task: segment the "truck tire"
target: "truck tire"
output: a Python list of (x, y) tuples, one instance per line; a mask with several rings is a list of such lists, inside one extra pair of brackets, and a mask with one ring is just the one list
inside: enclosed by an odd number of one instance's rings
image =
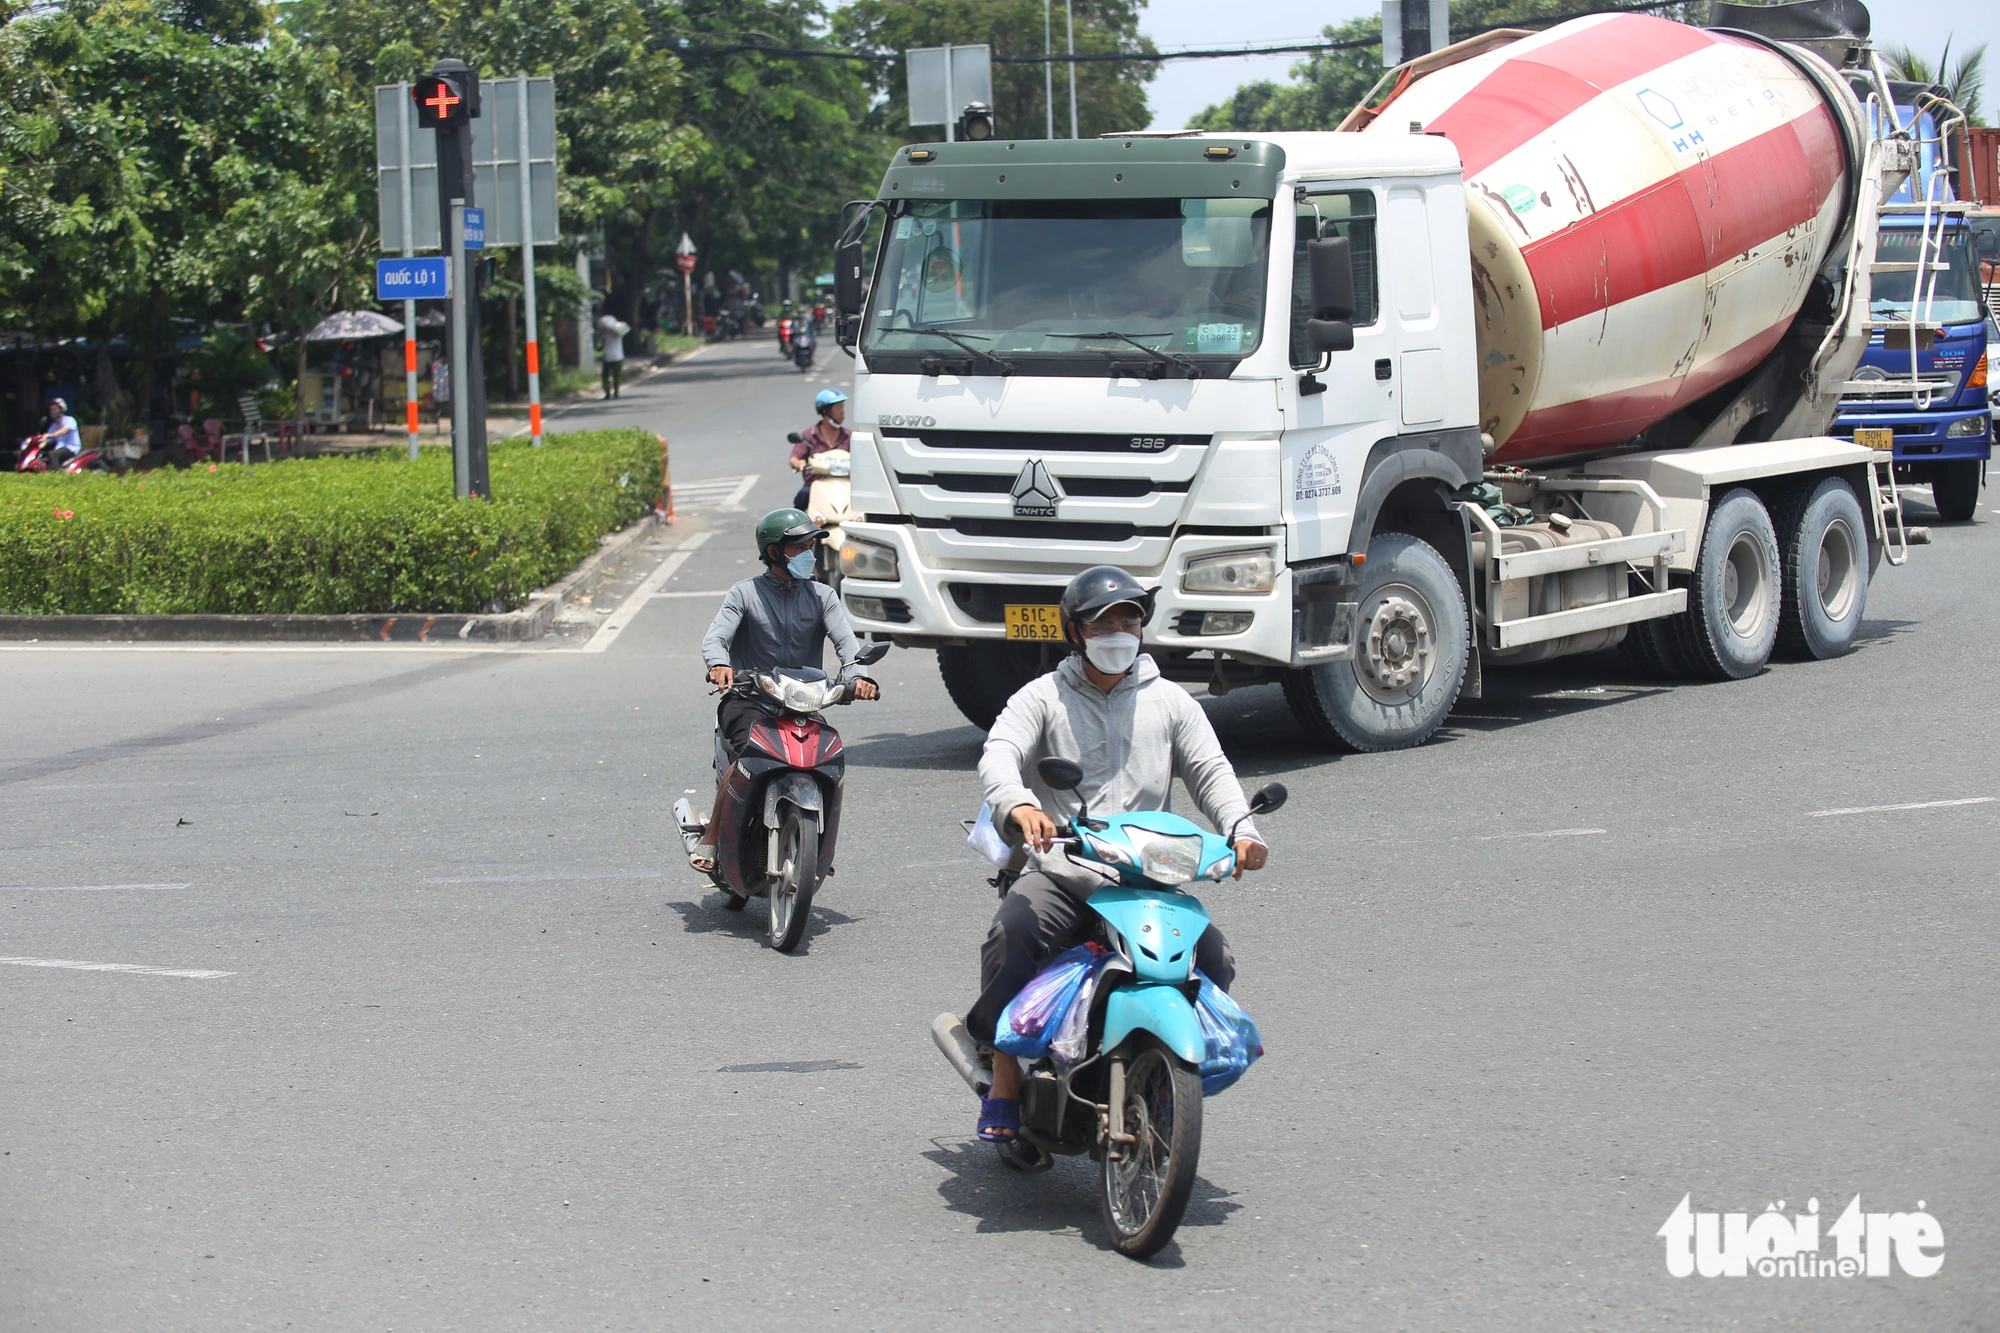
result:
[(1862, 505), (1849, 483), (1837, 477), (1828, 477), (1813, 485), (1800, 485), (1782, 502), (1774, 519), (1783, 554), (1782, 605), (1778, 642), (1781, 653), (1795, 660), (1825, 660), (1849, 652), (1859, 632), (1870, 578), (1868, 554), (1869, 535)]
[(1629, 625), (1626, 637), (1620, 645), (1621, 652), (1644, 674), (1652, 678), (1670, 680), (1686, 678), (1689, 673), (1681, 659), (1675, 631), (1669, 619), (1655, 619)]
[[(1044, 672), (1042, 647), (1037, 644), (999, 642), (957, 647), (940, 647), (937, 651), (941, 676), (951, 699), (968, 721), (982, 730), (989, 730), (1014, 693)], [(1070, 649), (1065, 645), (1050, 645), (1059, 651), (1051, 655), (1050, 666)]]
[(1965, 522), (1975, 519), (1984, 465), (1981, 459), (1947, 460), (1931, 464), (1932, 492), (1935, 506), (1942, 521)]
[(1460, 585), (1449, 563), (1428, 543), (1405, 533), (1385, 532), (1372, 539), (1358, 592), (1355, 659), (1287, 671), (1283, 686), (1288, 705), (1305, 731), (1321, 744), (1363, 754), (1421, 745), (1437, 731), (1457, 700), (1465, 678), (1470, 652), (1469, 624)]
[(1719, 680), (1748, 678), (1765, 668), (1776, 641), (1782, 611), (1782, 569), (1776, 535), (1768, 511), (1754, 492), (1739, 488), (1728, 492), (1712, 506), (1689, 589), (1688, 609), (1675, 618), (1679, 653), (1695, 678)]

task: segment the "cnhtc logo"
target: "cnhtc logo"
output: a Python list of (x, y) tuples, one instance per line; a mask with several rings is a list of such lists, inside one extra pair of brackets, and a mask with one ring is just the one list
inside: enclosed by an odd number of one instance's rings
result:
[(1943, 1229), (1919, 1199), (1914, 1213), (1862, 1213), (1858, 1193), (1826, 1232), (1836, 1245), (1833, 1257), (1821, 1255), (1819, 1200), (1809, 1198), (1806, 1213), (1786, 1216), (1782, 1199), (1753, 1218), (1743, 1213), (1695, 1213), (1690, 1210), (1691, 1196), (1685, 1196), (1656, 1234), (1664, 1239), (1667, 1270), (1674, 1277), (1700, 1276), (1821, 1277), (1891, 1276), (1892, 1260), (1907, 1275), (1920, 1278), (1935, 1275), (1943, 1263)]
[(1059, 484), (1041, 459), (1030, 459), (1023, 467), (1011, 487), (1014, 517), (1053, 519), (1057, 517), (1057, 505), (1064, 496)]

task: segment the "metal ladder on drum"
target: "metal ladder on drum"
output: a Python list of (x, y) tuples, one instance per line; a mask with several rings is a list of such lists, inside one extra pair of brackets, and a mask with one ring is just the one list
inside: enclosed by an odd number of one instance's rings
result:
[[(1942, 248), (1947, 218), (1963, 218), (1973, 206), (1968, 202), (1943, 198), (1950, 178), (1946, 145), (1951, 134), (1966, 123), (1964, 112), (1941, 98), (1929, 98), (1919, 105), (1908, 129), (1917, 131), (1927, 110), (1936, 135), (1930, 138), (1917, 133), (1913, 140), (1917, 163), (1922, 163), (1928, 150), (1932, 167), (1922, 173), (1922, 202), (1881, 204), (1877, 215), (1920, 215), (1922, 219), (1915, 261), (1870, 261), (1870, 274), (1915, 273), (1908, 318), (1880, 321), (1870, 312), (1865, 327), (1887, 340), (1898, 332), (1909, 352), (1908, 386), (1910, 401), (1921, 410), (1929, 406), (1935, 394), (1956, 392), (1956, 380), (1926, 381), (1920, 372), (1920, 352), (1927, 334), (1934, 338), (1940, 328), (1930, 319), (1938, 273), (1947, 269)], [(1907, 561), (1912, 532), (1905, 524), (1895, 476), (1892, 438), (1887, 449), (1877, 445), (1871, 458), (1871, 485), (1881, 506), (1885, 556), (1893, 566)], [(1844, 387), (1847, 392), (1877, 394), (1900, 381), (1896, 380), (1851, 380)], [(1882, 114), (1873, 96), (1869, 100), (1871, 117)], [(1899, 122), (1890, 103), (1890, 122)]]

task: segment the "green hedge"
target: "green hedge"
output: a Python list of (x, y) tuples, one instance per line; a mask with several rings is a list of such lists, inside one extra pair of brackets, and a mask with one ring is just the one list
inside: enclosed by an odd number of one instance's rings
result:
[(364, 455), (107, 475), (0, 475), (0, 614), (486, 612), (516, 607), (596, 549), (601, 536), (634, 520), (661, 494), (661, 448), (656, 436), (636, 429), (551, 435), (541, 450), (520, 439), (491, 446), (492, 502), (455, 499), (450, 451), (427, 448), (415, 463), (394, 449)]

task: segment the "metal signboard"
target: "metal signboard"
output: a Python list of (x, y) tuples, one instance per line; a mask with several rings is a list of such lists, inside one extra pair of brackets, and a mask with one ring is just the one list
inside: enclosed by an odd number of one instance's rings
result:
[(483, 105), (480, 116), (472, 122), (476, 196), (488, 213), (487, 245), (506, 248), (523, 243), (521, 172), (525, 161), (532, 200), (531, 244), (556, 244), (560, 239), (557, 203), (556, 143), (553, 80), (515, 76), (482, 82)]
[[(408, 82), (375, 87), (375, 115), (378, 182), (378, 226), (382, 251), (440, 250), (435, 132), (418, 129)], [(411, 233), (406, 243), (404, 231), (407, 222)]]
[(376, 273), (378, 300), (443, 300), (450, 296), (449, 263), (448, 258), (438, 257), (378, 259)]
[(463, 210), (464, 249), (469, 250), (478, 250), (486, 248), (486, 209), (467, 206)]
[(909, 124), (953, 126), (966, 105), (976, 101), (992, 105), (991, 50), (987, 44), (910, 49), (906, 53), (910, 113)]

